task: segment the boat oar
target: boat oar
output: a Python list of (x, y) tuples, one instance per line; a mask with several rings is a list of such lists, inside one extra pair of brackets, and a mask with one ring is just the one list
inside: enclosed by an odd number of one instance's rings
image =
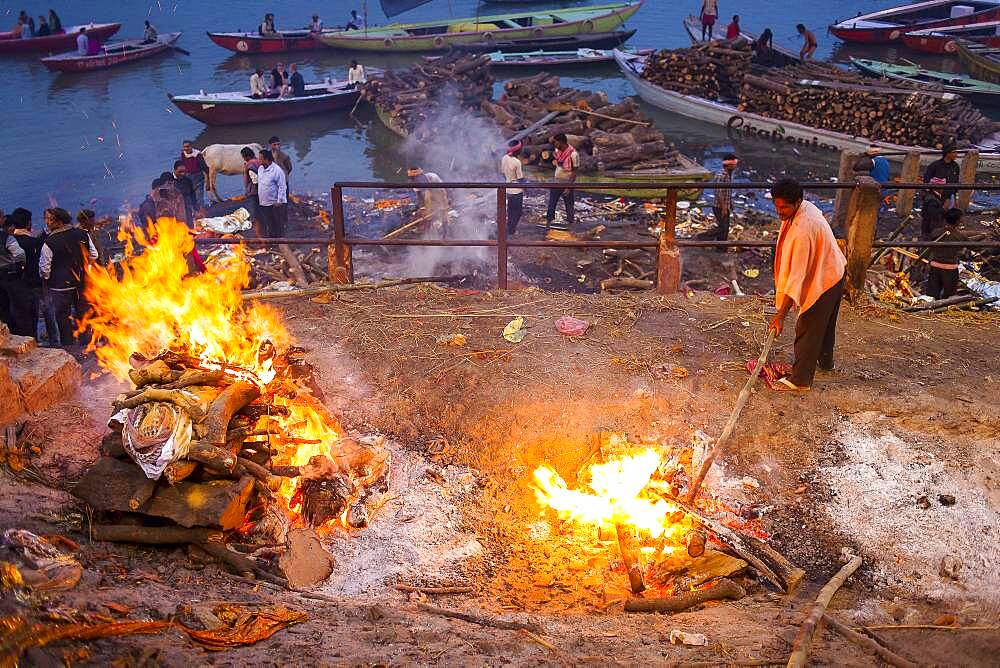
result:
[(190, 56), (191, 54), (189, 51), (183, 48), (173, 45), (170, 47), (175, 51), (187, 56)]
[(628, 119), (617, 118), (612, 116), (599, 113), (592, 111), (579, 108), (569, 103), (551, 103), (545, 106), (548, 111), (569, 112), (574, 112), (610, 120), (644, 126), (651, 126), (650, 122), (639, 121)]

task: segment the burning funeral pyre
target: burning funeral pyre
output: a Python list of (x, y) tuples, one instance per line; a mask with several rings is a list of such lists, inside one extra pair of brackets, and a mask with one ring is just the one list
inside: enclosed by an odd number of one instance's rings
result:
[(294, 346), (277, 312), (259, 303), (245, 303), (240, 291), (248, 282), (249, 267), (242, 250), (208, 264), (205, 273), (189, 274), (188, 258), (194, 243), (184, 224), (162, 218), (149, 236), (136, 228), (122, 233), (127, 255), (119, 266), (90, 269), (86, 294), (94, 308), (83, 325), (94, 333), (91, 348), (102, 368), (135, 387), (116, 398), (102, 457), (81, 480), (73, 492), (111, 522), (93, 525), (94, 538), (149, 543), (196, 543), (242, 570), (270, 577), (263, 564), (227, 548), (223, 542), (240, 544), (246, 553), (261, 545), (283, 544), (290, 528), (336, 526), (359, 528), (366, 525), (374, 504), (387, 488), (388, 454), (342, 437), (339, 425), (325, 410), (303, 350)]
[(703, 498), (691, 503), (682, 500), (690, 485), (690, 471), (699, 468), (691, 449), (687, 448), (665, 454), (656, 448), (634, 446), (620, 435), (604, 435), (597, 456), (601, 461), (581, 467), (575, 487), (571, 487), (554, 469), (544, 464), (534, 471), (535, 497), (542, 508), (552, 511), (582, 539), (617, 544), (622, 569), (634, 594), (644, 595), (625, 604), (627, 612), (676, 612), (706, 601), (743, 597), (744, 589), (729, 579), (751, 568), (781, 591), (793, 591), (805, 574), (762, 540), (768, 537), (757, 520), (740, 516), (740, 512), (715, 499)]

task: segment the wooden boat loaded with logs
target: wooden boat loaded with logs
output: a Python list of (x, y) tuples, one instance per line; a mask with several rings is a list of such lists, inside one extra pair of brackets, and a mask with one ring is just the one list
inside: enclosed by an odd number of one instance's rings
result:
[[(784, 119), (773, 118), (741, 109), (732, 104), (670, 90), (646, 80), (642, 74), (648, 58), (615, 51), (615, 57), (620, 69), (642, 99), (652, 105), (669, 112), (724, 127), (734, 135), (753, 137), (798, 148), (824, 151), (832, 154), (844, 150), (862, 153), (871, 143), (879, 146), (890, 160), (901, 161), (907, 152), (915, 150), (921, 153), (921, 161), (927, 164), (941, 155), (938, 149), (925, 146), (908, 146), (811, 126)], [(980, 151), (979, 170), (990, 173), (1000, 173), (1000, 134), (994, 133), (977, 143), (976, 148)], [(762, 85), (774, 85), (761, 77), (756, 77)]]
[(167, 96), (183, 113), (208, 125), (229, 125), (279, 121), (302, 116), (351, 108), (357, 102), (360, 91), (344, 81), (329, 83), (314, 83), (306, 85), (306, 95), (297, 97), (292, 96), (254, 99), (245, 91), (176, 96)]
[(361, 30), (353, 30), (323, 34), (320, 39), (328, 46), (339, 49), (384, 52), (415, 52), (444, 51), (463, 44), (539, 39), (550, 37), (561, 37), (593, 33), (608, 33), (621, 29), (625, 22), (640, 9), (644, 0), (626, 4), (602, 5), (578, 8), (541, 10), (408, 24), (395, 24)]
[(890, 8), (842, 20), (830, 26), (829, 31), (843, 41), (876, 44), (886, 44), (900, 40), (905, 33), (924, 29), (973, 24), (1000, 19), (1000, 6), (993, 0), (926, 0), (919, 2)]
[(141, 40), (127, 40), (104, 44), (98, 54), (83, 57), (74, 51), (40, 59), (49, 70), (63, 72), (83, 72), (106, 68), (135, 61), (173, 50), (173, 46), (181, 36), (180, 32), (160, 34), (155, 42), (145, 43)]
[[(800, 62), (798, 54), (780, 46), (772, 46), (772, 55), (770, 65), (779, 66)], [(685, 30), (693, 44), (701, 43), (701, 25), (700, 18), (696, 16), (687, 16), (683, 23)], [(719, 41), (725, 40), (727, 30), (725, 25), (721, 22), (717, 22), (713, 27), (711, 39)], [(740, 36), (752, 43), (756, 42), (757, 36), (746, 31), (741, 31)]]

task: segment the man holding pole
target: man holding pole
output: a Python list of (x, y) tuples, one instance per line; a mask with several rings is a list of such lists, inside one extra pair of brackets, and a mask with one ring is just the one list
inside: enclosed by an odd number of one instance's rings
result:
[(793, 373), (778, 380), (776, 388), (788, 391), (806, 391), (810, 389), (817, 366), (824, 370), (832, 370), (836, 323), (844, 288), (846, 260), (837, 243), (830, 226), (817, 207), (804, 199), (802, 186), (794, 179), (785, 179), (772, 185), (771, 193), (776, 210), (782, 222), (774, 257), (774, 278), (777, 312), (770, 322), (770, 329), (780, 336), (788, 312), (795, 306), (798, 310), (795, 326)]

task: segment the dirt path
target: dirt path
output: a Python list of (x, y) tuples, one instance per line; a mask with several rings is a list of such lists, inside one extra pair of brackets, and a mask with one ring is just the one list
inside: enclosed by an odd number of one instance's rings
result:
[[(191, 662), (236, 665), (310, 660), (335, 665), (420, 663), (441, 665), (722, 662), (785, 658), (797, 625), (820, 584), (838, 567), (838, 551), (845, 546), (866, 557), (863, 569), (834, 600), (835, 615), (852, 623), (930, 623), (946, 612), (963, 624), (997, 624), (1000, 413), (994, 398), (1000, 386), (1000, 360), (995, 351), (1000, 322), (995, 316), (899, 316), (871, 309), (844, 309), (836, 372), (819, 377), (813, 391), (798, 397), (758, 390), (736, 435), (738, 448), (708, 482), (753, 510), (777, 547), (808, 572), (809, 582), (790, 602), (751, 582), (747, 599), (668, 617), (625, 615), (623, 579), (607, 554), (583, 559), (579, 537), (540, 513), (530, 486), (531, 472), (544, 461), (572, 480), (603, 433), (621, 433), (636, 443), (688, 445), (697, 430), (717, 435), (746, 376), (743, 364), (758, 352), (766, 320), (761, 299), (622, 297), (554, 294), (531, 290), (503, 294), (457, 293), (424, 286), (407, 290), (346, 294), (327, 303), (294, 300), (281, 304), (294, 334), (309, 353), (332, 411), (358, 435), (389, 437), (398, 463), (398, 500), (376, 516), (369, 536), (330, 536), (329, 543), (342, 571), (322, 589), (337, 602), (316, 601), (236, 582), (182, 550), (150, 550), (81, 541), (85, 578), (75, 590), (53, 596), (55, 606), (107, 614), (106, 601), (128, 606), (127, 618), (191, 617), (189, 606), (200, 601), (280, 601), (309, 613), (310, 620), (253, 647), (207, 656), (176, 634), (94, 642), (77, 661), (105, 664), (117, 656), (137, 660), (151, 651), (164, 666)], [(2, 474), (0, 524), (83, 537), (87, 518), (64, 494)], [(1000, 648), (997, 632), (900, 631), (881, 634), (897, 650), (926, 663), (988, 665)], [(502, 631), (422, 613), (390, 584), (399, 580), (472, 585), (474, 594), (433, 598), (435, 604), (539, 621), (546, 630), (542, 643), (520, 632)], [(872, 657), (825, 631), (813, 646), (816, 664), (872, 665)], [(96, 457), (94, 436), (63, 439), (56, 430), (41, 448), (47, 460)], [(570, 340), (554, 330), (554, 319), (569, 314), (592, 322), (587, 336)], [(700, 648), (669, 645), (672, 628), (707, 633), (710, 645)], [(506, 342), (499, 332), (514, 315), (527, 316), (528, 334), (520, 345)], [(84, 432), (101, 433), (97, 400), (75, 415)], [(938, 573), (944, 556), (961, 560), (956, 580)], [(778, 359), (790, 360), (792, 339), (786, 334), (775, 347)], [(31, 658), (61, 657), (69, 646), (53, 646)], [(49, 471), (54, 485), (72, 476)], [(444, 345), (462, 333), (465, 346)]]

